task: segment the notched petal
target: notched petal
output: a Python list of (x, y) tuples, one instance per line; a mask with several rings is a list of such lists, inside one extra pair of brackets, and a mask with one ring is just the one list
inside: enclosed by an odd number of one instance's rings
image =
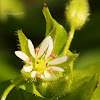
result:
[(28, 47), (31, 54), (35, 59), (35, 54), (34, 45), (33, 45), (31, 40), (29, 38), (28, 41)]
[(67, 61), (68, 57), (67, 56), (64, 56), (57, 58), (48, 62), (50, 65), (55, 65), (63, 63), (66, 61)]
[(44, 74), (45, 78), (51, 78), (52, 77), (50, 73), (48, 71), (44, 71)]
[(36, 75), (36, 71), (32, 71), (31, 73), (31, 77), (34, 78)]
[(53, 40), (51, 38), (50, 43), (47, 51), (47, 55), (46, 53), (45, 59), (47, 59), (50, 55), (52, 53), (53, 47)]
[(42, 56), (44, 52), (47, 48), (50, 43), (51, 39), (51, 36), (49, 36), (45, 38), (40, 47), (40, 51), (38, 53), (38, 58)]
[(24, 52), (20, 51), (15, 51), (15, 55), (24, 61), (28, 61), (28, 57)]
[(65, 70), (59, 67), (53, 66), (52, 66), (48, 68), (53, 68), (53, 71), (63, 72)]
[(24, 66), (23, 69), (25, 72), (31, 72), (32, 70), (32, 66)]
[(41, 78), (45, 79), (43, 78), (45, 78), (44, 75), (41, 74)]

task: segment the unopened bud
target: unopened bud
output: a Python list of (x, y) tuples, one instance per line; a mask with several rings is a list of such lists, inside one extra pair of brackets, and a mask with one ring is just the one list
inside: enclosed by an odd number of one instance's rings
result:
[(67, 19), (71, 26), (73, 26), (74, 25), (76, 29), (80, 29), (85, 23), (88, 17), (89, 13), (87, 12), (89, 12), (89, 8), (88, 1), (86, 0), (71, 0), (69, 4), (66, 8), (66, 15)]

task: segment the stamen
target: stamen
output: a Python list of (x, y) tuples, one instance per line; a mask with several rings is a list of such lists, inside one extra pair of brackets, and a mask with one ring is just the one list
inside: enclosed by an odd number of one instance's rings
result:
[(43, 57), (42, 55), (41, 61), (45, 59), (44, 58), (46, 54), (46, 52), (44, 52)]
[(35, 76), (40, 77), (41, 77), (41, 74), (38, 74)]
[(48, 63), (46, 63), (46, 66), (48, 66)]
[(53, 69), (54, 68), (50, 68), (49, 72), (52, 73)]
[(31, 58), (29, 56), (28, 60), (29, 64), (31, 62)]
[(36, 48), (35, 51), (38, 52), (40, 51), (40, 48)]
[(45, 56), (47, 53), (45, 50), (44, 52)]
[(97, 81), (96, 87), (99, 87), (99, 82)]
[(50, 54), (50, 57), (55, 58), (55, 55), (54, 54)]
[(44, 7), (48, 8), (47, 7), (46, 2), (45, 4), (44, 2)]
[(39, 62), (36, 63), (39, 64)]

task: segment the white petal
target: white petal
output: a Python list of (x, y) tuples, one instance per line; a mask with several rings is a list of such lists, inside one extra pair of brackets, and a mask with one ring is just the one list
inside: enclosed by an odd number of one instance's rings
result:
[(34, 45), (33, 45), (31, 40), (29, 38), (28, 41), (28, 47), (31, 54), (35, 59), (35, 54)]
[(31, 73), (31, 77), (34, 78), (36, 75), (36, 71), (32, 71)]
[(67, 60), (67, 56), (63, 56), (58, 58), (57, 58), (48, 62), (51, 66), (52, 65), (60, 64), (66, 61)]
[(46, 78), (42, 75), (42, 73), (40, 78)]
[(32, 70), (32, 66), (24, 66), (23, 69), (25, 72), (31, 72)]
[(38, 58), (43, 55), (44, 52), (47, 48), (50, 43), (51, 37), (52, 36), (47, 36), (49, 37), (45, 38), (40, 47), (40, 50), (38, 54)]
[(51, 75), (48, 71), (44, 71), (44, 76), (47, 78), (51, 78)]
[(24, 53), (21, 51), (15, 51), (15, 55), (21, 59), (25, 61), (29, 60), (28, 59), (28, 56)]
[(65, 70), (59, 67), (52, 66), (47, 68), (50, 68), (48, 69), (53, 68), (54, 71), (63, 72)]
[(47, 52), (46, 56), (45, 57), (46, 60), (50, 55), (53, 49), (53, 40), (51, 38), (50, 42)]

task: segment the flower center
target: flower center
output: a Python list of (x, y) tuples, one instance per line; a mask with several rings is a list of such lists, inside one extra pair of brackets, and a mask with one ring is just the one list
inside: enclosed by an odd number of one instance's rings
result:
[(43, 73), (46, 69), (47, 63), (44, 61), (39, 60), (35, 60), (35, 67), (32, 69), (35, 70), (40, 73)]
[[(43, 72), (48, 69), (46, 69), (47, 67), (48, 66), (49, 66), (47, 62), (45, 60), (45, 56), (47, 53), (45, 50), (44, 53), (41, 58), (35, 58), (34, 66), (32, 70), (37, 72), (38, 74), (35, 76), (40, 77), (42, 76), (40, 75), (45, 73)], [(53, 58), (55, 58), (55, 56), (52, 52), (50, 55), (50, 59)], [(36, 48), (35, 50), (37, 54), (38, 54), (38, 53), (40, 50), (40, 48)], [(53, 69), (54, 68), (50, 68), (48, 71), (50, 72), (48, 73), (52, 73)], [(29, 57), (28, 61), (31, 62), (31, 59)], [(40, 73), (42, 74), (39, 74)]]

